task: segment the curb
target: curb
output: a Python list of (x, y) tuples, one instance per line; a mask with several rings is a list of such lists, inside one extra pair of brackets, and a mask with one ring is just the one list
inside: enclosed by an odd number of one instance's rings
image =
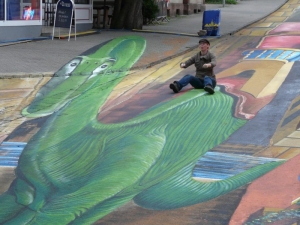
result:
[(188, 36), (195, 37), (199, 37), (198, 35), (194, 34), (183, 33), (169, 32), (160, 31), (150, 30), (146, 30), (132, 29), (132, 31), (136, 32), (151, 33), (155, 33), (168, 34), (182, 36)]
[(12, 45), (25, 43), (35, 41), (40, 41), (45, 40), (50, 38), (48, 37), (41, 37), (37, 38), (33, 38), (23, 39), (18, 39), (10, 41), (6, 41), (0, 42), (0, 47), (2, 47)]
[(31, 78), (48, 77), (54, 77), (52, 76), (56, 73), (54, 72), (40, 72), (36, 73), (1, 73), (0, 75), (0, 79), (5, 79), (22, 78)]

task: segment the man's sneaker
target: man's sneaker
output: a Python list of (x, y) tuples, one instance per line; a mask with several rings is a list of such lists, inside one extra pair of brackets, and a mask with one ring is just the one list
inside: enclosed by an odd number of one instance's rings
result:
[(204, 88), (204, 90), (210, 94), (214, 94), (214, 88), (210, 85), (206, 85)]
[(170, 89), (172, 89), (174, 93), (178, 93), (179, 92), (179, 88), (177, 82), (174, 82), (169, 85)]

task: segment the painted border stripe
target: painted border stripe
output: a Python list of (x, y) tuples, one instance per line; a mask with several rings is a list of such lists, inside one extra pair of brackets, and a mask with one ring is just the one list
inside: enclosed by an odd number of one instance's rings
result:
[(200, 158), (197, 162), (192, 174), (193, 178), (204, 179), (208, 179), (215, 180), (226, 179), (233, 176), (245, 171), (256, 166), (271, 162), (282, 161), (282, 159), (271, 158), (261, 157), (257, 157), (241, 154), (224, 153), (216, 152), (208, 152)]
[(21, 154), (27, 143), (23, 142), (2, 142), (0, 146), (0, 167), (16, 167), (18, 163), (19, 157)]

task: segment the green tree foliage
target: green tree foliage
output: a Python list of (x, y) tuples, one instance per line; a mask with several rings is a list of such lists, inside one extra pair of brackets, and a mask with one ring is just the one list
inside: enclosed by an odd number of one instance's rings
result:
[(159, 11), (158, 5), (153, 1), (155, 0), (143, 0), (142, 15), (143, 13), (143, 23), (146, 24), (147, 22), (152, 20), (155, 19), (156, 15)]

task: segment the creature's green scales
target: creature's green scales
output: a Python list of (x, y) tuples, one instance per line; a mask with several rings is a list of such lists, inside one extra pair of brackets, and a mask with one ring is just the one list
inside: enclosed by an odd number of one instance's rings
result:
[(21, 156), (16, 171), (17, 177), (7, 192), (0, 196), (0, 224), (91, 224), (132, 199), (140, 206), (153, 209), (171, 209), (195, 204), (215, 198), (251, 181), (279, 165), (280, 161), (262, 165), (225, 180), (207, 183), (194, 181), (192, 177), (192, 170), (198, 159), (210, 149), (219, 144), (247, 121), (234, 118), (231, 111), (234, 99), (218, 90), (214, 96), (209, 96), (200, 90), (193, 90), (174, 99), (151, 108), (134, 118), (124, 122), (115, 124), (101, 124), (96, 118), (100, 107), (105, 101), (114, 87), (126, 76), (128, 70), (139, 58), (145, 49), (145, 41), (141, 37), (133, 36), (116, 38), (91, 55), (77, 57), (57, 72), (57, 76), (44, 86), (30, 106), (23, 110), (23, 116), (36, 117), (51, 115), (44, 126), (40, 130), (28, 143)]

